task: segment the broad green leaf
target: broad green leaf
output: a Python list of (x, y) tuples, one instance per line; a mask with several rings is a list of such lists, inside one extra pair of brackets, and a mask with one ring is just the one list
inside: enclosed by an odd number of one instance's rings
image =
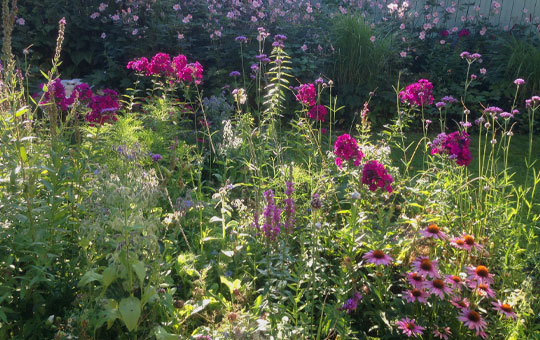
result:
[(192, 316), (202, 311), (209, 305), (210, 301), (209, 299), (205, 299), (205, 300), (198, 302), (194, 309), (191, 312), (189, 316)]
[(86, 272), (81, 279), (78, 284), (78, 287), (82, 287), (85, 286), (91, 282), (96, 281), (101, 281), (102, 279), (102, 275), (97, 273), (92, 270), (87, 272)]
[(169, 333), (162, 327), (160, 326), (158, 326), (155, 331), (156, 340), (179, 340), (181, 339), (180, 336)]
[(119, 306), (119, 310), (121, 318), (130, 332), (137, 327), (137, 325), (141, 312), (141, 307), (139, 299), (135, 297), (128, 297), (130, 298), (125, 298), (121, 300)]
[(143, 284), (146, 272), (144, 263), (140, 261), (138, 261), (134, 263), (133, 262), (132, 266), (139, 280), (141, 287)]
[(229, 257), (233, 257), (234, 253), (233, 251), (222, 250), (221, 252), (226, 256)]
[(20, 149), (20, 155), (23, 162), (26, 163), (27, 161), (27, 154), (25, 149), (24, 146), (21, 146)]
[(102, 274), (102, 284), (106, 287), (110, 285), (116, 278), (117, 276), (116, 271), (116, 267), (113, 265), (111, 265), (105, 269)]

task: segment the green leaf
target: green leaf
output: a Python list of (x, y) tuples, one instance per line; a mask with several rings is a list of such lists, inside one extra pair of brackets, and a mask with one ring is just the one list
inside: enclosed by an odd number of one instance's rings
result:
[(20, 155), (23, 162), (26, 163), (27, 161), (27, 154), (25, 149), (24, 146), (21, 146), (20, 149)]
[(192, 316), (202, 311), (209, 305), (210, 301), (209, 299), (205, 299), (205, 300), (198, 302), (196, 306), (191, 312), (189, 316)]
[(28, 108), (25, 106), (24, 106), (18, 110), (15, 115), (17, 117), (19, 117), (28, 111)]
[(96, 281), (101, 281), (102, 279), (102, 275), (98, 274), (92, 270), (87, 272), (86, 272), (81, 279), (78, 284), (78, 287), (82, 287), (85, 286), (91, 282)]
[(156, 340), (180, 340), (180, 336), (169, 333), (162, 327), (160, 326), (158, 326), (155, 331)]
[(119, 306), (119, 310), (121, 318), (125, 324), (129, 331), (131, 331), (135, 329), (137, 325), (141, 312), (141, 307), (140, 302), (138, 298), (132, 296), (132, 297), (121, 299)]
[(116, 278), (117, 277), (116, 272), (116, 266), (112, 265), (111, 265), (105, 269), (102, 274), (102, 284), (106, 287), (110, 285)]
[(139, 280), (141, 286), (142, 286), (144, 281), (145, 275), (146, 272), (144, 263), (140, 261), (138, 261), (134, 263), (133, 262), (132, 266)]

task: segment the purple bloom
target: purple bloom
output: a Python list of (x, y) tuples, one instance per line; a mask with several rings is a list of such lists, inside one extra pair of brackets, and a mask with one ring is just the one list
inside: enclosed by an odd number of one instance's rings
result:
[(464, 28), (462, 28), (458, 33), (458, 37), (462, 37), (470, 35), (470, 31), (468, 29)]
[(437, 102), (435, 105), (438, 109), (446, 106), (446, 103), (444, 102)]
[(265, 221), (262, 227), (264, 233), (267, 238), (272, 241), (276, 239), (279, 234), (281, 230), (281, 225), (280, 218), (281, 210), (275, 205), (274, 198), (274, 194), (273, 190), (268, 190), (263, 193), (266, 200), (267, 204), (263, 214)]
[(234, 71), (230, 72), (229, 76), (232, 77), (237, 77), (241, 75), (242, 74), (238, 71)]
[(463, 132), (456, 131), (448, 135), (444, 133), (439, 134), (433, 141), (431, 144), (431, 154), (448, 154), (451, 159), (457, 159), (457, 164), (462, 166), (466, 166), (470, 164), (472, 157), (469, 149), (470, 141), (470, 137), (468, 133), (463, 131)]
[(356, 140), (348, 134), (344, 134), (338, 137), (334, 145), (334, 153), (337, 157), (335, 162), (338, 167), (341, 168), (343, 160), (347, 160), (354, 159), (354, 165), (359, 166), (361, 161), (364, 156), (362, 152), (359, 148)]
[(356, 310), (358, 303), (362, 298), (362, 296), (359, 292), (355, 292), (353, 298), (349, 298), (343, 305), (340, 309), (342, 311), (346, 311), (348, 314)]
[(524, 80), (520, 78), (514, 80), (514, 84), (518, 86), (523, 85), (525, 84), (525, 80)]
[(388, 173), (383, 164), (382, 164), (375, 160), (367, 162), (364, 166), (362, 176), (362, 183), (368, 185), (370, 191), (376, 191), (378, 187), (385, 190), (389, 193), (393, 193), (393, 188), (390, 186), (393, 181), (393, 177)]
[(450, 104), (451, 103), (456, 103), (459, 101), (452, 96), (446, 96), (441, 99), (441, 100), (446, 103)]
[(433, 103), (434, 99), (432, 95), (433, 87), (432, 83), (425, 79), (421, 79), (417, 82), (409, 85), (404, 90), (399, 93), (399, 97), (401, 102), (419, 106), (430, 105)]
[(164, 158), (159, 154), (151, 154), (151, 157), (154, 162), (158, 162), (162, 159)]
[(237, 36), (235, 39), (236, 42), (245, 43), (247, 42), (247, 38), (244, 36)]
[(288, 181), (286, 183), (286, 188), (285, 195), (288, 197), (284, 200), (285, 206), (285, 216), (286, 218), (284, 226), (285, 231), (288, 233), (292, 232), (292, 228), (294, 227), (295, 221), (295, 205), (293, 195), (294, 190), (294, 186), (292, 182)]

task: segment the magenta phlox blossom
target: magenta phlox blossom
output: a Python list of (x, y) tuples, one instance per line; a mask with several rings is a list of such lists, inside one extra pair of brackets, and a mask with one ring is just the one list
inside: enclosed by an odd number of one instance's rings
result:
[(303, 104), (308, 106), (312, 106), (315, 105), (316, 101), (316, 90), (314, 84), (310, 83), (306, 84), (301, 84), (298, 89), (297, 96), (296, 94), (296, 99)]
[(111, 123), (117, 120), (116, 116), (116, 112), (120, 107), (118, 100), (118, 93), (114, 91), (109, 89), (103, 90), (103, 95), (99, 95), (93, 96), (89, 105), (89, 108), (91, 108), (91, 112), (86, 115), (85, 120), (90, 123), (94, 124), (96, 123), (102, 125), (106, 123)]
[(323, 105), (313, 105), (315, 106), (311, 107), (307, 114), (311, 119), (323, 122), (325, 121), (325, 116), (326, 116), (328, 112), (325, 106)]
[(448, 154), (450, 159), (455, 159), (457, 164), (461, 166), (468, 166), (472, 160), (472, 156), (469, 148), (470, 142), (470, 137), (468, 133), (464, 131), (457, 131), (447, 135), (444, 133), (439, 134), (433, 141), (431, 144), (431, 154)]
[(393, 182), (393, 178), (387, 171), (384, 165), (375, 160), (373, 160), (366, 163), (363, 168), (362, 179), (362, 183), (368, 185), (370, 191), (376, 191), (378, 187), (385, 190), (389, 193), (393, 193), (393, 189), (390, 184)]
[(335, 161), (336, 165), (340, 168), (342, 167), (343, 160), (347, 161), (350, 160), (354, 160), (354, 165), (359, 166), (362, 159), (363, 159), (364, 155), (361, 150), (360, 150), (356, 140), (348, 134), (344, 134), (338, 137), (334, 145), (334, 153), (337, 157)]
[(404, 90), (399, 93), (399, 98), (401, 102), (406, 103), (410, 105), (423, 106), (433, 104), (434, 98), (432, 94), (433, 90), (433, 85), (429, 80), (425, 79), (420, 79), (415, 83), (408, 85)]

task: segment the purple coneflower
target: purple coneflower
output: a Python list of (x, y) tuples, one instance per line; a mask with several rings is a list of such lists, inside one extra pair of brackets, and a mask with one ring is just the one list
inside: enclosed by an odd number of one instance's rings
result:
[(407, 274), (407, 280), (411, 286), (415, 287), (413, 288), (422, 289), (424, 286), (425, 278), (420, 274), (416, 272), (411, 272)]
[(420, 289), (414, 288), (412, 290), (408, 290), (404, 292), (403, 298), (406, 300), (411, 303), (417, 301), (421, 303), (427, 303), (427, 298), (429, 298), (429, 294), (425, 291)]
[(382, 251), (377, 249), (378, 250), (374, 250), (370, 251), (363, 255), (363, 257), (368, 263), (372, 263), (378, 265), (383, 265), (385, 266), (390, 264), (393, 260), (393, 258), (386, 254)]
[(461, 298), (457, 296), (454, 296), (449, 302), (457, 308), (461, 310), (469, 308), (470, 304), (467, 298)]
[(484, 331), (487, 325), (486, 321), (484, 321), (480, 314), (477, 312), (468, 308), (462, 309), (462, 314), (458, 318), (458, 320), (463, 322), (469, 329), (476, 331), (476, 335), (481, 337), (485, 339), (487, 335)]
[(513, 318), (514, 320), (517, 318), (516, 314), (513, 310), (512, 306), (508, 305), (510, 304), (503, 303), (502, 304), (500, 300), (497, 300), (497, 302), (491, 302), (494, 307), (493, 309), (499, 312), (504, 315), (505, 315), (506, 318)]
[(465, 284), (464, 282), (459, 276), (455, 275), (447, 275), (446, 278), (446, 283), (454, 289), (456, 289), (461, 290), (462, 286), (466, 285)]
[(449, 286), (448, 287), (442, 279), (435, 279), (431, 281), (427, 281), (424, 286), (431, 293), (438, 296), (442, 301), (444, 298), (444, 293), (449, 294), (453, 291), (452, 290)]
[(427, 256), (423, 256), (414, 260), (412, 264), (414, 269), (420, 274), (426, 276), (430, 276), (433, 278), (439, 278), (440, 274), (438, 273), (438, 269), (437, 260), (435, 260), (431, 261)]
[(429, 226), (419, 232), (425, 237), (428, 238), (442, 239), (446, 239), (447, 237), (436, 224), (430, 224)]
[(489, 271), (487, 267), (482, 265), (480, 265), (476, 267), (471, 267), (467, 268), (467, 272), (469, 275), (468, 279), (479, 283), (492, 284), (493, 282), (493, 274), (489, 273)]
[(409, 337), (414, 336), (415, 338), (419, 335), (422, 335), (425, 328), (421, 326), (417, 325), (414, 319), (410, 319), (406, 316), (405, 318), (398, 321), (396, 321), (396, 326), (397, 325), (399, 329), (401, 329), (403, 334), (407, 335)]
[(434, 338), (435, 337), (437, 337), (441, 339), (448, 340), (450, 335), (452, 335), (450, 328), (451, 327), (440, 327), (439, 329), (438, 325), (433, 331)]

